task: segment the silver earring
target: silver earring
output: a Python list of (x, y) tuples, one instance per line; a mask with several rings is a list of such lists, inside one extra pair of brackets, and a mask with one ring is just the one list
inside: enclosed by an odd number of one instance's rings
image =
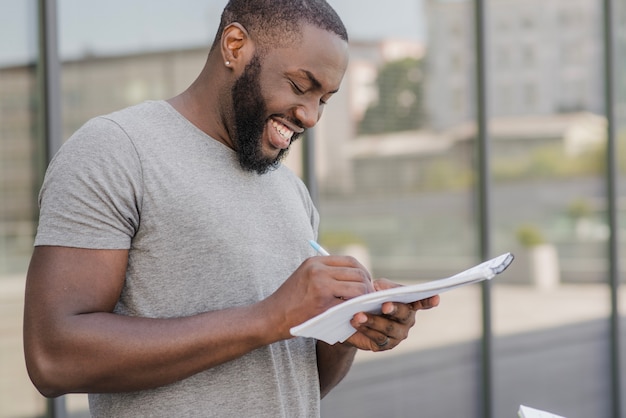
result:
[(225, 64), (227, 66), (231, 65), (230, 64), (230, 61), (226, 61)]

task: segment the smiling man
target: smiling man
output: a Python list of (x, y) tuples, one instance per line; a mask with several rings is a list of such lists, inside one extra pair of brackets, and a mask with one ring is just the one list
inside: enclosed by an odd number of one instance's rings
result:
[(168, 101), (150, 101), (89, 121), (65, 143), (50, 165), (40, 195), (40, 222), (27, 280), (24, 332), (26, 362), (33, 383), (47, 397), (74, 392), (88, 392), (91, 414), (98, 417), (183, 416), (218, 416), (319, 417), (320, 401), (348, 372), (357, 349), (379, 351), (395, 348), (406, 337), (415, 320), (415, 311), (437, 305), (438, 297), (409, 304), (385, 303), (382, 315), (359, 313), (350, 322), (358, 331), (345, 342), (331, 346), (312, 339), (292, 337), (288, 330), (348, 298), (396, 285), (385, 280), (373, 280), (360, 263), (351, 257), (316, 257), (307, 242), (317, 236), (318, 214), (302, 182), (279, 162), (295, 139), (318, 122), (325, 104), (339, 88), (347, 65), (347, 35), (341, 20), (324, 0), (231, 0), (225, 8), (216, 38), (201, 74), (187, 90)]

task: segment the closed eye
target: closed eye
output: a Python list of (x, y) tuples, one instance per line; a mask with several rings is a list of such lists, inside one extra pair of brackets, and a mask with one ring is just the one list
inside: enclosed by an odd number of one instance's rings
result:
[[(291, 80), (289, 80), (289, 82), (291, 86), (293, 91), (298, 95), (303, 95), (307, 94), (307, 90), (299, 86), (298, 84)], [(328, 98), (320, 98), (319, 102), (322, 106), (327, 104), (328, 100)]]
[(297, 84), (292, 81), (290, 81), (290, 83), (294, 92), (299, 95), (303, 95), (305, 93), (303, 89), (300, 88)]

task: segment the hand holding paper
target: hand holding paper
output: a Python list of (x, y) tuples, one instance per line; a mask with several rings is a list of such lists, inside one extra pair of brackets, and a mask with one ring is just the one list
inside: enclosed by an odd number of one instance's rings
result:
[(492, 278), (506, 269), (513, 259), (513, 255), (509, 252), (501, 255), (448, 278), (441, 279), (425, 283), (394, 288), (367, 294), (348, 300), (297, 326), (290, 329), (291, 335), (296, 336), (312, 337), (330, 344), (344, 341), (356, 331), (350, 324), (350, 319), (358, 312), (380, 313), (381, 305), (386, 302), (393, 302), (410, 303), (430, 297), (458, 287)]

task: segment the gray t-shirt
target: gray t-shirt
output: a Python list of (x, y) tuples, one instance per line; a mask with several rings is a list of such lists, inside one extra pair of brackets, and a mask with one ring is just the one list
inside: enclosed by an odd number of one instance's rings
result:
[[(203, 133), (164, 101), (144, 103), (88, 122), (66, 142), (49, 167), (40, 196), (40, 221), (35, 244), (101, 249), (130, 249), (125, 285), (114, 312), (124, 315), (157, 318), (178, 317), (254, 303), (272, 294), (306, 258), (315, 254), (307, 242), (316, 236), (319, 218), (304, 184), (284, 166), (264, 175), (242, 171), (232, 150)], [(137, 417), (144, 416), (183, 417), (233, 416), (304, 417), (319, 416), (320, 398), (314, 339), (293, 338), (258, 349), (239, 358), (165, 387), (132, 393), (90, 394), (90, 410), (95, 417)]]

